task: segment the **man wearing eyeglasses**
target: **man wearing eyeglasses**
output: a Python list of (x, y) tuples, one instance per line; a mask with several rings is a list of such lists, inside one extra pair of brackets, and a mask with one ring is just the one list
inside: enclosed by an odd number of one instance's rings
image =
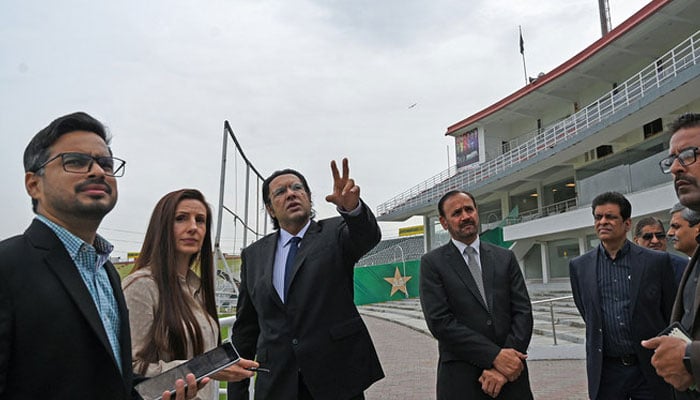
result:
[[(667, 252), (667, 239), (665, 229), (661, 220), (654, 217), (645, 217), (637, 222), (634, 233), (634, 242), (639, 245), (654, 250)], [(671, 260), (671, 265), (673, 269), (676, 286), (679, 285), (683, 273), (688, 262), (688, 259), (674, 254), (669, 253)]]
[[(698, 287), (700, 275), (700, 268), (698, 264), (700, 253), (696, 250), (688, 265), (681, 282), (674, 304), (671, 322), (679, 322), (689, 337), (685, 339), (673, 336), (655, 337), (643, 342), (644, 346), (655, 351), (651, 361), (657, 373), (675, 387), (677, 397), (699, 399), (700, 375), (700, 321), (698, 320), (700, 303), (700, 291)], [(697, 161), (697, 156), (700, 145), (700, 114), (689, 113), (681, 116), (671, 124), (670, 129), (672, 135), (669, 144), (669, 156), (660, 162), (661, 170), (672, 175), (677, 196), (681, 204), (696, 212), (700, 212), (700, 165)]]
[(669, 254), (641, 247), (626, 239), (631, 226), (631, 204), (622, 194), (615, 192), (606, 192), (595, 197), (592, 203), (594, 228), (600, 244), (590, 251), (569, 261), (572, 292), (575, 303), (586, 325), (586, 354), (589, 397), (593, 400), (625, 399), (646, 400), (665, 400), (673, 398), (672, 389), (656, 373), (650, 362), (653, 352), (640, 346), (642, 340), (658, 333), (667, 326), (676, 290)]
[[(5, 400), (16, 399), (103, 399), (118, 400), (138, 398), (133, 391), (132, 361), (128, 315), (116, 270), (108, 260), (113, 246), (96, 232), (103, 218), (115, 206), (117, 199), (117, 177), (123, 176), (125, 161), (112, 156), (108, 136), (103, 125), (86, 113), (78, 112), (58, 118), (32, 138), (24, 153), (25, 183), (36, 217), (25, 233), (0, 242), (0, 398)], [(183, 380), (177, 382), (177, 399), (193, 398), (198, 390), (191, 374), (187, 380), (190, 389), (185, 390)], [(168, 392), (163, 399), (171, 398)]]
[[(262, 199), (276, 231), (249, 245), (241, 253), (241, 278), (237, 307), (237, 317), (232, 330), (232, 340), (244, 358), (255, 359), (271, 372), (258, 375), (255, 380), (255, 400), (362, 400), (366, 389), (384, 375), (370, 335), (353, 302), (353, 268), (357, 261), (381, 240), (381, 231), (371, 210), (360, 198), (360, 188), (350, 176), (348, 160), (343, 158), (341, 174), (335, 161), (331, 162), (334, 190), (325, 200), (335, 205), (340, 216), (316, 221), (312, 205), (311, 191), (305, 177), (297, 170), (285, 169), (272, 173), (262, 184)], [(249, 400), (249, 380), (228, 384), (228, 400)]]

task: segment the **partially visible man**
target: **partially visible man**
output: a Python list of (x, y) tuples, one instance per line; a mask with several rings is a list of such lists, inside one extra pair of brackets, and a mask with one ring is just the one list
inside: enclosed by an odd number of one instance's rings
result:
[[(117, 200), (117, 177), (123, 176), (125, 162), (113, 156), (108, 144), (110, 139), (101, 123), (87, 114), (80, 112), (58, 118), (32, 138), (24, 153), (25, 183), (36, 217), (25, 233), (0, 242), (0, 399), (122, 399), (139, 398), (133, 390), (132, 362), (128, 315), (116, 270), (108, 259), (113, 246), (96, 232), (104, 216), (112, 210)], [(185, 392), (183, 380), (177, 381), (177, 399), (193, 398), (198, 390), (191, 373), (186, 380), (190, 389)], [(169, 391), (163, 398), (170, 399)]]
[[(645, 217), (638, 221), (635, 228), (634, 241), (637, 245), (655, 250), (667, 252), (667, 241), (665, 229), (661, 220), (654, 217)], [(669, 253), (671, 260), (671, 264), (673, 269), (676, 286), (678, 286), (688, 261), (688, 259)]]
[(450, 233), (451, 241), (421, 257), (420, 300), (428, 328), (438, 341), (439, 357), (437, 376), (437, 400), (476, 399), (499, 399), (520, 400), (533, 399), (525, 360), (533, 329), (533, 319), (530, 300), (520, 268), (512, 251), (480, 241), (478, 236), (479, 222), (478, 210), (474, 197), (468, 192), (456, 190), (445, 193), (437, 204), (441, 226)]
[[(700, 399), (700, 393), (696, 390), (700, 385), (700, 321), (698, 321), (700, 302), (700, 292), (698, 288), (700, 280), (700, 268), (698, 264), (700, 252), (696, 250), (689, 263), (680, 285), (674, 304), (671, 322), (679, 322), (690, 336), (690, 343), (676, 337), (669, 336), (655, 337), (643, 342), (644, 346), (655, 351), (652, 362), (658, 374), (675, 387), (678, 396), (682, 394), (687, 398)], [(693, 211), (700, 212), (700, 163), (696, 162), (700, 144), (700, 114), (690, 113), (681, 116), (670, 125), (671, 137), (669, 145), (669, 156), (660, 161), (660, 166), (663, 173), (672, 174), (675, 189), (679, 202)]]
[(631, 227), (631, 204), (622, 194), (615, 192), (606, 192), (595, 197), (592, 204), (595, 231), (600, 243), (596, 248), (570, 261), (570, 280), (575, 303), (586, 324), (586, 355), (589, 397), (593, 400), (621, 399), (658, 400), (672, 399), (672, 388), (657, 376), (650, 362), (653, 352), (643, 348), (640, 344), (641, 340), (656, 334), (667, 326), (676, 290), (669, 254), (641, 247), (627, 240), (627, 234)]
[(679, 203), (677, 203), (670, 209), (671, 219), (667, 233), (667, 237), (671, 242), (675, 250), (679, 251), (690, 257), (694, 254), (698, 246), (697, 238), (700, 233), (700, 214), (691, 210)]
[[(243, 357), (252, 359), (257, 355), (257, 361), (271, 372), (258, 374), (255, 380), (255, 399), (260, 400), (350, 400), (364, 399), (364, 390), (384, 375), (369, 333), (354, 303), (354, 288), (353, 273), (356, 262), (380, 241), (381, 234), (377, 221), (367, 205), (360, 200), (360, 189), (349, 176), (348, 160), (343, 159), (341, 176), (335, 162), (331, 163), (333, 191), (325, 200), (336, 205), (341, 217), (313, 221), (311, 192), (304, 176), (297, 171), (289, 169), (276, 171), (262, 183), (262, 197), (277, 232), (271, 233), (242, 250), (241, 279), (237, 308), (237, 318), (233, 327), (232, 339)], [(229, 400), (248, 399), (249, 380), (228, 384)]]

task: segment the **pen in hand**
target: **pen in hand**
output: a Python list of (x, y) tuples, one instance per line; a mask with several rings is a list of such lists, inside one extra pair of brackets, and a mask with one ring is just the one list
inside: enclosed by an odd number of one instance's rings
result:
[(259, 367), (248, 367), (250, 368), (246, 368), (246, 370), (256, 372), (262, 372), (269, 373), (270, 371), (270, 369)]

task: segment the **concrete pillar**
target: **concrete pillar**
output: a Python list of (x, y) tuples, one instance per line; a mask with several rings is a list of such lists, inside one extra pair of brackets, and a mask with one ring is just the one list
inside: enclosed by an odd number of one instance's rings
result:
[(508, 215), (510, 211), (511, 207), (510, 204), (510, 200), (508, 192), (501, 192), (500, 197), (502, 219), (505, 219)]
[(545, 242), (540, 242), (540, 247), (542, 267), (542, 274), (543, 284), (547, 284), (549, 281), (548, 257), (548, 244)]
[(431, 222), (429, 216), (423, 216), (424, 234), (424, 249), (425, 253), (429, 252), (432, 247), (432, 241), (434, 230), (434, 226)]
[(583, 236), (579, 236), (578, 238), (579, 250), (579, 254), (582, 255), (586, 253), (586, 244), (585, 235)]

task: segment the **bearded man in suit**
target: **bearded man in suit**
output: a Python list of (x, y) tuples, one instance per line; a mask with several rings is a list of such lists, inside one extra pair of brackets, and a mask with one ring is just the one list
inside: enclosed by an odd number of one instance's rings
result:
[[(0, 399), (105, 399), (110, 400), (141, 399), (133, 390), (131, 347), (128, 313), (122, 293), (118, 273), (108, 258), (113, 246), (96, 232), (104, 216), (112, 210), (117, 200), (117, 178), (124, 173), (125, 162), (113, 156), (109, 146), (110, 138), (101, 122), (83, 112), (76, 112), (56, 119), (32, 138), (24, 152), (25, 188), (31, 198), (35, 219), (24, 233), (0, 242)], [(183, 379), (175, 383), (177, 400), (194, 398), (198, 391), (193, 374), (187, 376), (187, 390)], [(169, 391), (163, 394), (164, 400), (172, 398)]]
[(526, 362), (526, 352), (532, 335), (533, 323), (531, 304), (520, 268), (512, 251), (480, 241), (478, 236), (479, 220), (476, 202), (471, 193), (455, 190), (447, 193), (439, 200), (438, 207), (441, 226), (450, 233), (451, 241), (445, 245), (431, 251), (421, 258), (420, 275), (420, 300), (428, 328), (438, 341), (439, 352), (437, 400), (490, 399), (526, 400), (532, 398)]
[[(242, 251), (241, 279), (237, 308), (237, 318), (233, 326), (232, 339), (243, 357), (257, 360), (270, 373), (258, 373), (255, 384), (255, 398), (259, 400), (287, 399), (310, 400), (348, 400), (364, 399), (364, 390), (384, 375), (369, 333), (354, 304), (353, 268), (356, 262), (380, 241), (381, 232), (373, 214), (360, 198), (360, 189), (349, 176), (348, 160), (344, 158), (341, 177), (335, 162), (331, 163), (334, 192), (325, 198), (336, 206), (341, 216), (319, 221), (313, 221), (311, 192), (304, 176), (296, 170), (287, 169), (275, 172), (262, 183), (262, 196), (277, 231), (257, 241)], [(248, 380), (228, 385), (229, 400), (248, 399)]]

